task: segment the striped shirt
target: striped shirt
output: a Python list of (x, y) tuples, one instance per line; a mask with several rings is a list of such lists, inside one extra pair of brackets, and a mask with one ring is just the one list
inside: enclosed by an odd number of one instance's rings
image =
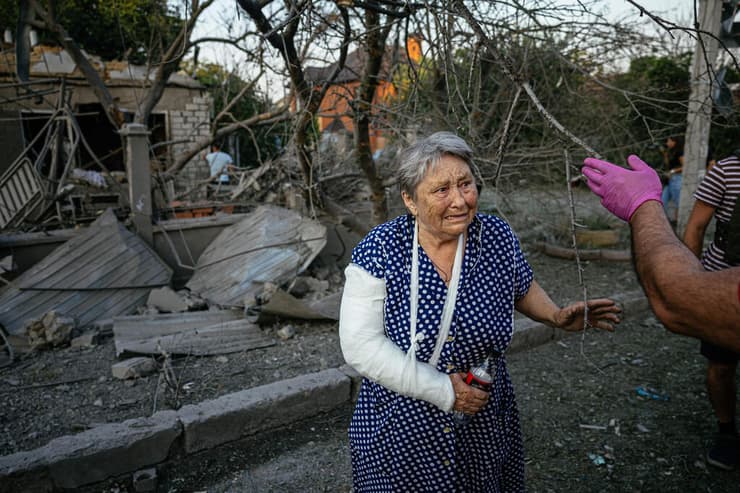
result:
[[(715, 219), (726, 222), (730, 220), (736, 201), (740, 194), (740, 159), (736, 156), (731, 156), (720, 161), (708, 171), (695, 193), (694, 198), (715, 208)], [(711, 271), (723, 270), (731, 266), (723, 260), (724, 252), (713, 240), (702, 256), (702, 263), (705, 269)]]

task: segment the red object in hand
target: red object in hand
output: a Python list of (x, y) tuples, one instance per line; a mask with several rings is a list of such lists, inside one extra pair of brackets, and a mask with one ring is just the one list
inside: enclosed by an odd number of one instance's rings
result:
[(488, 363), (488, 358), (484, 362), (469, 371), (464, 379), (465, 383), (471, 386), (482, 390), (489, 391), (491, 388), (493, 381), (493, 377), (489, 374), (487, 369)]

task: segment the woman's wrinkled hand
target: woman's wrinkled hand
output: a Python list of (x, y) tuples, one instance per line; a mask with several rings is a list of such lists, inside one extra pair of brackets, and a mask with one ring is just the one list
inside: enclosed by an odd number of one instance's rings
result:
[(604, 330), (613, 331), (616, 324), (619, 324), (621, 320), (619, 316), (622, 310), (613, 300), (607, 299), (588, 300), (588, 316), (587, 323), (584, 325), (585, 306), (584, 302), (575, 302), (561, 309), (556, 313), (554, 318), (555, 326), (567, 331), (578, 331), (587, 328), (595, 328)]
[(489, 392), (471, 386), (465, 383), (463, 373), (454, 373), (449, 375), (455, 394), (455, 401), (452, 409), (469, 415), (473, 415), (479, 412), (487, 403), (490, 395)]

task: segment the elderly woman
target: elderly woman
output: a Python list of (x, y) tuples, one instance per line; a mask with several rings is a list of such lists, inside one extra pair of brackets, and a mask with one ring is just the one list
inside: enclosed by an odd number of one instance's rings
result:
[[(347, 267), (339, 330), (342, 349), (347, 362), (364, 377), (350, 428), (354, 492), (523, 491), (524, 483), (522, 438), (512, 384), (501, 355), (512, 340), (514, 308), (533, 319), (567, 330), (583, 329), (585, 311), (583, 301), (559, 309), (535, 281), (516, 238), (507, 223), (494, 216), (477, 213), (477, 188), (471, 171), (472, 149), (460, 138), (448, 132), (437, 132), (403, 152), (398, 173), (402, 197), (409, 213), (374, 228), (354, 249), (351, 264)], [(619, 308), (609, 299), (588, 301), (588, 325), (609, 330), (618, 322)], [(473, 366), (489, 356), (488, 373), (495, 375), (490, 393), (467, 385), (462, 377)], [(462, 413), (471, 417), (464, 425), (457, 417)]]

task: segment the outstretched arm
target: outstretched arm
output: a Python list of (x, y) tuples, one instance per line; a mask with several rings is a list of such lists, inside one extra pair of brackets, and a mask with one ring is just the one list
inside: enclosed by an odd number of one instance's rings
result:
[(632, 234), (633, 258), (638, 276), (654, 312), (668, 329), (677, 333), (706, 340), (740, 352), (740, 267), (711, 272), (705, 271), (695, 255), (675, 235), (665, 215), (660, 199), (661, 185), (656, 173), (636, 156), (632, 155), (628, 159), (631, 170), (592, 158), (586, 158), (583, 170), (592, 191), (602, 198), (601, 203), (612, 213), (630, 223)]
[(677, 333), (706, 340), (740, 352), (740, 266), (720, 271), (705, 271), (693, 252), (680, 242), (673, 231), (659, 202), (649, 201), (641, 205), (629, 220), (632, 231), (633, 256), (637, 274), (655, 313), (668, 329)]
[[(584, 316), (586, 312), (584, 302), (577, 302), (561, 308), (555, 304), (544, 290), (537, 282), (533, 281), (526, 295), (515, 303), (516, 310), (530, 318), (550, 326), (569, 331), (578, 331), (584, 328)], [(618, 324), (620, 320), (618, 314), (622, 311), (612, 300), (606, 299), (588, 300), (588, 326), (612, 331), (614, 324)]]

